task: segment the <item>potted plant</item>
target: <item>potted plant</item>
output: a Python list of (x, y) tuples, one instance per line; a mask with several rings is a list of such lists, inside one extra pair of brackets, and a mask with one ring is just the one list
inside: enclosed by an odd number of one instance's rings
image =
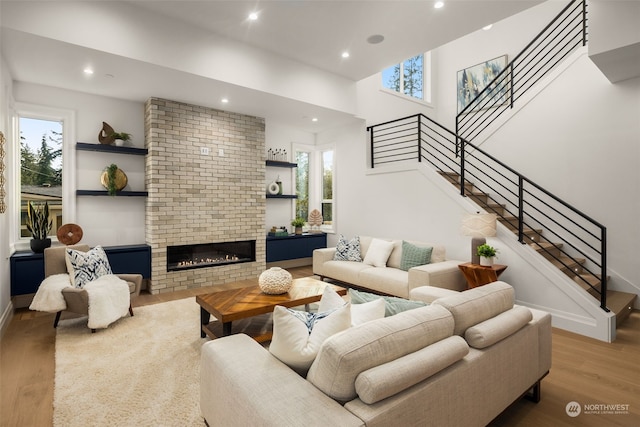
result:
[(305, 224), (305, 220), (300, 217), (298, 217), (293, 220), (292, 219), (291, 225), (294, 226), (296, 236), (302, 234), (302, 228)]
[(477, 255), (480, 256), (480, 265), (487, 266), (492, 266), (494, 258), (497, 254), (498, 250), (487, 244), (483, 244), (477, 247)]
[(52, 228), (53, 222), (49, 217), (49, 213), (48, 202), (45, 201), (44, 205), (35, 205), (29, 200), (27, 207), (27, 218), (26, 225), (33, 238), (31, 239), (30, 244), (32, 251), (36, 253), (40, 253), (44, 252), (44, 249), (51, 246), (51, 239), (47, 237)]
[(111, 134), (116, 146), (123, 146), (124, 142), (130, 141), (131, 139), (131, 134), (124, 132), (115, 132)]

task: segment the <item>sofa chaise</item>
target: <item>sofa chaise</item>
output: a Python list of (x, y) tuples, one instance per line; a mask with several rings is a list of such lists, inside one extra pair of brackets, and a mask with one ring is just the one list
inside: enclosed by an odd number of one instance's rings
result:
[[(444, 246), (429, 243), (412, 241), (407, 242), (416, 246), (433, 248), (428, 264), (416, 266), (404, 271), (401, 267), (403, 251), (403, 240), (390, 240), (393, 244), (393, 248), (384, 267), (373, 266), (364, 262), (335, 260), (336, 248), (326, 248), (313, 250), (313, 273), (323, 280), (327, 278), (368, 290), (409, 299), (411, 289), (422, 286), (433, 286), (458, 291), (467, 289), (465, 279), (457, 266), (465, 261), (446, 260), (446, 251)], [(361, 259), (365, 259), (370, 246), (374, 238), (367, 236), (359, 236)]]
[(485, 426), (513, 402), (528, 393), (537, 401), (540, 395), (540, 381), (549, 371), (551, 364), (551, 318), (548, 313), (514, 305), (514, 289), (503, 281), (494, 283), (439, 299), (429, 305), (354, 326), (327, 339), (322, 345), (305, 378), (280, 361), (264, 347), (242, 333), (207, 342), (202, 346), (200, 403), (202, 415), (210, 426), (387, 426)]

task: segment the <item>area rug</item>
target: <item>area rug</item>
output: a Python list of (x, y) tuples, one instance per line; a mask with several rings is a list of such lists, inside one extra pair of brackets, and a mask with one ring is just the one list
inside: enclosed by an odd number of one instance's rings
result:
[(199, 371), (200, 349), (205, 340), (199, 337), (199, 305), (191, 298), (135, 308), (133, 317), (128, 316), (93, 334), (87, 329), (87, 318), (68, 319), (60, 322), (57, 329), (55, 358), (54, 427), (93, 426), (204, 426), (199, 407)]

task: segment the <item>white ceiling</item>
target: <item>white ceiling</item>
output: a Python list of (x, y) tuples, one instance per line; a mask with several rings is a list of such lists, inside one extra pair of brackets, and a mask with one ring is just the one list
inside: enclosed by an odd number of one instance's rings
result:
[[(124, 2), (149, 12), (150, 16), (160, 14), (176, 21), (176, 28), (186, 25), (223, 36), (355, 81), (370, 76), (403, 59), (431, 49), (537, 4), (541, 0), (448, 0), (443, 9), (435, 10), (432, 1), (333, 1), (327, 0), (249, 1), (232, 1), (145, 0)], [(261, 117), (312, 132), (347, 121), (352, 116), (340, 112), (249, 89), (204, 77), (12, 29), (2, 26), (2, 54), (8, 64), (14, 80), (45, 85), (118, 98), (141, 101), (153, 96), (219, 108), (218, 104), (212, 105), (211, 93), (226, 93), (233, 100), (225, 109)], [(119, 77), (111, 80), (101, 74), (102, 84), (96, 85), (77, 77), (77, 67), (85, 63), (87, 56), (107, 70), (110, 66)], [(377, 44), (367, 43), (367, 37), (377, 34), (384, 35), (384, 42)], [(259, 14), (258, 21), (250, 21), (246, 18), (253, 10)], [(322, 123), (310, 123), (309, 117), (322, 117)], [(349, 59), (343, 59), (340, 54), (346, 50), (350, 52)], [(0, 7), (8, 1), (0, 0)]]

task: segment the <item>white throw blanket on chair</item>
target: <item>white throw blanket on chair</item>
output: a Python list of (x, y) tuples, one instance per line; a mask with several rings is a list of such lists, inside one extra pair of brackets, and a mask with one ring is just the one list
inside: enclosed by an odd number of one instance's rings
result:
[[(88, 314), (88, 327), (92, 329), (105, 328), (118, 319), (127, 315), (130, 303), (129, 287), (125, 281), (114, 275), (105, 275), (86, 284), (84, 288), (87, 292), (89, 301)], [(66, 303), (62, 294), (62, 289), (71, 286), (68, 273), (48, 276), (40, 285), (29, 308), (33, 310), (51, 312), (57, 312), (67, 309)]]

